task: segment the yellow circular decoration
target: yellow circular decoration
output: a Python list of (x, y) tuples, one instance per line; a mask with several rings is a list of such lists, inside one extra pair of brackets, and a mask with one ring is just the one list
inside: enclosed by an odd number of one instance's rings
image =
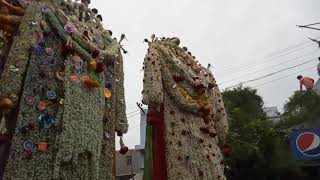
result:
[(105, 88), (104, 93), (105, 98), (109, 98), (107, 99), (111, 98), (112, 94), (110, 90), (107, 88)]
[(88, 64), (88, 70), (93, 71), (95, 71), (97, 67), (97, 63), (95, 59), (91, 59)]
[(11, 111), (12, 108), (13, 110), (14, 105), (12, 100), (8, 98), (4, 98), (0, 100), (0, 111), (7, 112)]

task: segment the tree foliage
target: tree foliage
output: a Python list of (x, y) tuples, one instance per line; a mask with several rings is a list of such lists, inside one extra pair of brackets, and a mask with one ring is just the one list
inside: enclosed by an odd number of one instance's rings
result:
[(262, 180), (273, 179), (290, 170), (295, 177), (301, 176), (298, 168), (298, 164), (292, 159), (287, 138), (282, 131), (276, 128), (274, 124), (267, 120), (265, 113), (263, 111), (263, 107), (264, 103), (262, 98), (258, 95), (256, 90), (246, 87), (237, 87), (237, 88), (223, 92), (223, 96), (229, 119), (229, 129), (228, 141), (233, 148), (233, 153), (227, 160), (227, 164), (230, 168), (229, 175), (230, 175), (229, 179), (242, 180), (260, 179)]
[(284, 108), (284, 112), (282, 116), (281, 123), (280, 121), (279, 126), (283, 128), (287, 128), (307, 121), (318, 120), (320, 119), (320, 96), (318, 96), (315, 92), (311, 91), (296, 91), (289, 99), (289, 101), (285, 104)]

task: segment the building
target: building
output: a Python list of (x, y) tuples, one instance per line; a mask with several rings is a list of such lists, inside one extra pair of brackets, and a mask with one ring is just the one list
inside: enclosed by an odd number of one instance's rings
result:
[(277, 107), (275, 106), (271, 107), (267, 107), (263, 109), (266, 114), (267, 118), (267, 119), (275, 123), (279, 122), (280, 120), (281, 113), (279, 112)]
[[(143, 162), (143, 158), (142, 156), (143, 154), (144, 153), (139, 150), (135, 149), (131, 149), (124, 155), (120, 154), (117, 150), (116, 155), (116, 174), (117, 180), (128, 180), (133, 179), (133, 177), (143, 172), (143, 167), (142, 169), (141, 165)], [(135, 180), (141, 180), (136, 178), (135, 178)]]
[(145, 141), (146, 125), (147, 109), (144, 109), (140, 111), (140, 144), (135, 146), (135, 149), (132, 149), (128, 151), (125, 155), (120, 154), (117, 150), (116, 154), (116, 179), (119, 180), (142, 180), (143, 176), (144, 166), (144, 153)]

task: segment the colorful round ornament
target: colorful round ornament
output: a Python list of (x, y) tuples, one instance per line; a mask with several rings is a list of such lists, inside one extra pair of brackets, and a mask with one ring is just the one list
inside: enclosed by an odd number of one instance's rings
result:
[(109, 81), (105, 81), (105, 88), (107, 88), (111, 90), (112, 88), (112, 83)]
[(38, 149), (43, 152), (47, 150), (48, 146), (48, 143), (44, 142), (42, 142), (38, 144)]
[(97, 61), (95, 59), (91, 59), (88, 64), (88, 70), (93, 71), (95, 71), (97, 67)]
[(110, 97), (111, 99), (112, 94), (110, 90), (107, 88), (104, 89), (104, 94), (105, 98), (109, 99)]
[(55, 76), (58, 80), (63, 81), (64, 81), (65, 72), (63, 71), (57, 71), (55, 74)]
[(48, 91), (47, 94), (47, 98), (51, 100), (55, 99), (57, 95), (56, 92), (52, 91)]
[(24, 142), (23, 145), (24, 150), (28, 151), (32, 151), (34, 147), (34, 145), (33, 141), (29, 140), (28, 140)]
[(51, 48), (46, 48), (46, 50), (45, 50), (47, 54), (47, 55), (52, 56), (54, 55), (54, 50)]
[(46, 108), (46, 104), (44, 102), (40, 101), (38, 104), (37, 108), (39, 109), (37, 110), (45, 110)]
[(43, 48), (39, 45), (34, 45), (32, 48), (32, 50), (35, 54), (40, 55), (42, 54), (43, 50)]
[(192, 139), (192, 134), (189, 130), (187, 133), (187, 139), (190, 140)]
[(31, 106), (35, 103), (35, 99), (31, 96), (27, 96), (26, 98), (25, 96), (25, 100), (26, 104)]
[(48, 6), (42, 6), (41, 8), (41, 12), (45, 13), (51, 10), (50, 9)]
[(76, 27), (71, 23), (67, 23), (64, 27), (64, 30), (69, 34), (73, 33), (77, 31)]
[(80, 56), (76, 55), (73, 55), (72, 58), (73, 61), (76, 62), (80, 62), (81, 60)]
[(38, 122), (40, 127), (43, 128), (50, 128), (56, 121), (56, 119), (52, 116), (46, 113), (47, 114), (41, 114), (38, 118)]
[(70, 77), (70, 80), (74, 83), (78, 82), (79, 80), (80, 79), (76, 76), (74, 75)]
[(13, 101), (11, 99), (7, 98), (4, 98), (0, 100), (0, 110), (5, 111), (3, 112), (8, 112), (12, 110), (14, 106)]
[(81, 77), (81, 81), (83, 82), (89, 80), (90, 79), (89, 76), (85, 75)]

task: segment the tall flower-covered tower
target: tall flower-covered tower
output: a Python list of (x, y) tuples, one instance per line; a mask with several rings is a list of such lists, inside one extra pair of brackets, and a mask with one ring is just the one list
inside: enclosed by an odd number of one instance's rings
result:
[(1, 38), (1, 59), (0, 98), (1, 121), (0, 125), (1, 157), (7, 159), (5, 165), (3, 179), (113, 179), (113, 171), (114, 137), (115, 131), (120, 136), (127, 131), (128, 126), (126, 121), (123, 79), (123, 63), (120, 44), (111, 35), (111, 31), (104, 30), (101, 23), (102, 17), (97, 14), (97, 9), (88, 9), (89, 0), (83, 0), (82, 3), (62, 0), (33, 0), (29, 2), (25, 0), (12, 1), (8, 0), (0, 0)]
[(178, 38), (170, 38), (154, 39), (154, 35), (152, 42), (148, 42), (149, 46), (147, 54), (144, 60), (144, 74), (143, 103), (148, 105), (146, 149), (144, 179), (147, 180), (198, 180), (202, 179), (209, 180), (222, 180), (226, 179), (224, 175), (224, 164), (221, 149), (228, 149), (225, 141), (228, 128), (227, 119), (221, 94), (214, 78), (209, 69), (200, 65), (186, 48), (179, 47), (180, 41)]

